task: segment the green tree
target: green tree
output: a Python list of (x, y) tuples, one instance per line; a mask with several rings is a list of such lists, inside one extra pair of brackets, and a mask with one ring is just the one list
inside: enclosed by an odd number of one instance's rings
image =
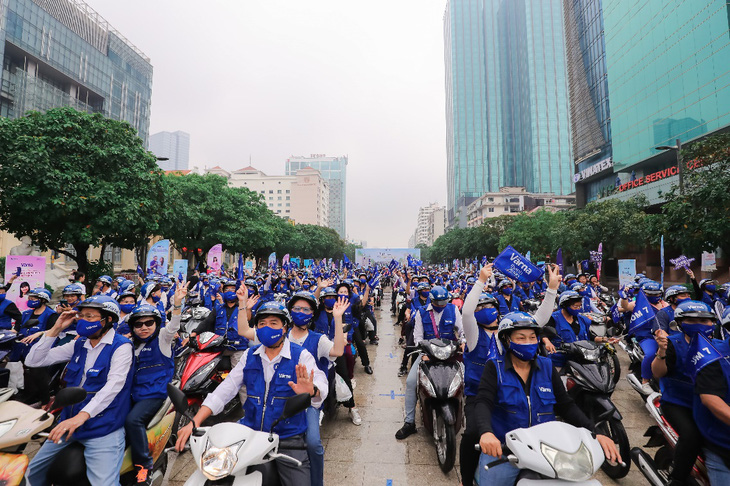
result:
[(363, 247), (360, 245), (356, 245), (352, 243), (346, 243), (344, 252), (352, 262), (354, 262), (356, 257), (356, 251), (357, 249), (361, 249)]
[(697, 255), (704, 251), (712, 251), (719, 246), (725, 255), (730, 249), (730, 189), (730, 132), (710, 136), (687, 146), (682, 152), (682, 157), (688, 170), (684, 170), (684, 190), (680, 191), (679, 186), (674, 186), (665, 197), (666, 203), (662, 208), (665, 234), (671, 235), (673, 245), (680, 247), (683, 252)]
[[(42, 250), (50, 249), (74, 259), (83, 273), (88, 271), (88, 249), (100, 245), (103, 251), (107, 245), (130, 249), (147, 241), (158, 229), (158, 219), (162, 205), (161, 171), (157, 168), (155, 156), (144, 149), (142, 141), (130, 124), (105, 118), (100, 114), (89, 114), (69, 108), (57, 108), (44, 113), (31, 112), (19, 119), (0, 118), (0, 228), (18, 236), (29, 235)], [(66, 249), (70, 244), (74, 251)]]
[(546, 255), (552, 255), (564, 242), (562, 236), (568, 217), (568, 212), (554, 212), (547, 210), (540, 210), (533, 213), (527, 213), (515, 216), (505, 228), (499, 239), (499, 249), (501, 250), (510, 245), (523, 254), (530, 251), (533, 261), (545, 260)]

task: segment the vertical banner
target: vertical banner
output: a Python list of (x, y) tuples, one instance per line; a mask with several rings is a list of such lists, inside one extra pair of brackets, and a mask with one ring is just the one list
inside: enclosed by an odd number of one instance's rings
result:
[(556, 260), (555, 262), (558, 266), (560, 270), (560, 274), (564, 276), (563, 266), (562, 247), (557, 250), (556, 256)]
[(253, 270), (254, 266), (254, 261), (252, 260), (247, 260), (245, 263), (245, 269), (248, 270)]
[(271, 270), (276, 268), (277, 260), (277, 256), (275, 252), (273, 252), (269, 255), (268, 260), (268, 266)]
[(147, 254), (146, 271), (147, 275), (167, 275), (168, 271), (167, 270), (169, 263), (169, 252), (170, 244), (169, 240), (160, 240), (151, 247)]
[(619, 280), (619, 285), (623, 286), (634, 281), (634, 277), (636, 274), (636, 259), (625, 259), (623, 260), (618, 260)]
[(665, 265), (664, 241), (664, 236), (662, 234), (660, 242), (660, 253), (661, 275), (661, 282), (662, 288), (664, 287)]
[(703, 252), (701, 259), (701, 272), (712, 272), (717, 270), (716, 265), (716, 255), (714, 251), (712, 252)]
[(182, 280), (185, 280), (187, 275), (188, 263), (187, 259), (175, 259), (173, 265), (173, 273), (176, 279), (180, 280), (180, 275), (182, 275)]
[(208, 251), (207, 258), (208, 273), (216, 276), (220, 276), (221, 272), (222, 248), (222, 244), (215, 245)]
[(7, 284), (12, 276), (16, 276), (11, 286), (6, 293), (6, 298), (14, 302), (20, 311), (22, 312), (28, 309), (27, 302), (27, 295), (30, 290), (39, 287), (44, 287), (45, 280), (46, 258), (41, 256), (32, 256), (8, 255), (6, 259), (4, 280)]
[(600, 281), (600, 277), (602, 266), (602, 254), (603, 250), (602, 246), (602, 242), (600, 242), (598, 248), (598, 259), (599, 257), (598, 263), (596, 276), (598, 281)]

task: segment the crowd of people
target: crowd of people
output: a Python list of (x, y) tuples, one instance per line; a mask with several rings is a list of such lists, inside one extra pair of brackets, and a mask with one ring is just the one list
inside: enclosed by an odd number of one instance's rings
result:
[[(357, 358), (366, 374), (374, 374), (367, 348), (379, 344), (374, 308), (385, 288), (391, 288), (391, 309), (401, 327), (402, 365), (399, 375), (405, 377), (405, 421), (394, 437), (401, 441), (416, 432), (417, 372), (422, 356), (413, 352), (421, 341), (438, 338), (459, 342), (463, 350), (466, 427), (459, 446), (462, 484), (472, 484), (477, 474), (481, 484), (513, 485), (520, 470), (508, 463), (486, 469), (478, 467), (500, 458), (507, 432), (560, 418), (564, 421), (595, 432), (596, 426), (568, 395), (560, 373), (565, 357), (556, 351), (562, 344), (583, 340), (614, 344), (620, 337), (596, 336), (585, 313), (598, 313), (616, 324), (623, 324), (645, 352), (640, 377), (648, 388), (652, 379), (661, 383), (663, 409), (680, 435), (671, 475), (672, 485), (685, 485), (696, 456), (703, 453), (712, 484), (726, 484), (730, 478), (730, 309), (726, 309), (729, 285), (706, 279), (698, 283), (690, 272), (692, 286), (674, 285), (666, 288), (642, 275), (618, 290), (618, 302), (610, 309), (602, 297), (609, 293), (593, 274), (561, 275), (558, 265), (543, 265), (544, 277), (532, 282), (521, 282), (497, 271), (491, 264), (465, 271), (441, 266), (415, 268), (397, 264), (340, 269), (318, 262), (311, 268), (270, 269), (233, 279), (196, 273), (188, 279), (153, 275), (149, 279), (100, 276), (88, 298), (82, 275), (75, 274), (54, 308), (50, 291), (40, 287), (27, 293), (28, 310), (22, 311), (4, 298), (8, 285), (0, 287), (0, 329), (14, 329), (19, 334), (9, 361), (22, 363), (25, 373), (24, 401), (42, 406), (50, 402), (49, 374), (65, 364), (64, 384), (83, 387), (89, 393), (83, 402), (66, 408), (27, 470), (27, 480), (34, 486), (47, 484), (46, 471), (54, 457), (73, 441), (84, 443), (89, 481), (95, 485), (117, 484), (126, 440), (131, 448), (139, 485), (149, 484), (152, 464), (144, 426), (167, 398), (167, 385), (173, 377), (176, 352), (202, 333), (211, 332), (224, 337), (232, 369), (223, 382), (206, 397), (191, 423), (178, 430), (175, 446), (181, 451), (196, 428), (238, 396), (244, 409), (241, 423), (255, 430), (273, 430), (282, 438), (300, 442), (305, 446), (285, 452), (303, 465), (276, 460), (282, 485), (324, 484), (324, 449), (319, 435), (325, 401), (341, 401), (354, 425), (362, 424), (354, 383)], [(211, 311), (184, 340), (179, 336), (181, 312), (194, 301)], [(294, 417), (277, 423), (286, 398), (303, 393), (311, 395), (311, 407)], [(699, 334), (704, 337), (720, 359), (696, 360), (690, 353)], [(657, 316), (641, 326), (631, 327), (642, 298), (647, 299)], [(608, 462), (623, 461), (612, 438), (596, 433)], [(346, 400), (334, 396), (338, 380), (349, 390)]]

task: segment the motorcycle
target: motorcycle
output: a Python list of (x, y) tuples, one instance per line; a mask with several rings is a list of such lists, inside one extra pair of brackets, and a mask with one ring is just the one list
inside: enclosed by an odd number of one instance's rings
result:
[[(19, 401), (9, 400), (13, 393), (13, 389), (7, 388), (0, 391), (0, 484), (7, 486), (16, 486), (22, 484), (25, 473), (29, 463), (29, 457), (22, 452), (30, 441), (46, 437), (55, 421), (54, 414), (41, 409), (33, 408)], [(61, 390), (56, 394), (53, 405), (58, 413), (63, 407), (79, 403), (85, 399), (86, 391), (82, 388), (66, 388)]]
[[(659, 447), (653, 458), (646, 452), (637, 446), (631, 450), (631, 459), (652, 486), (666, 486), (669, 481), (669, 470), (673, 460), (675, 446), (678, 440), (678, 436), (676, 432), (663, 415), (660, 404), (661, 393), (653, 393), (647, 398), (645, 406), (657, 424), (648, 428), (644, 436), (649, 438), (644, 447), (652, 448)], [(704, 459), (700, 455), (695, 463), (689, 484), (696, 486), (710, 486)]]
[[(611, 396), (620, 377), (620, 364), (614, 348), (611, 344), (601, 344), (590, 341), (578, 341), (570, 343), (562, 343), (556, 352), (566, 354), (568, 358), (561, 371), (561, 376), (566, 386), (566, 390), (580, 408), (596, 425), (595, 432), (608, 436), (616, 443), (622, 458), (630, 455), (630, 446), (628, 437), (622, 422), (622, 416), (611, 400)], [(631, 461), (620, 464), (612, 465), (606, 462), (602, 466), (606, 474), (613, 479), (625, 477), (629, 472)], [(549, 333), (552, 328), (544, 328)]]
[[(171, 438), (175, 415), (173, 411), (171, 401), (168, 397), (147, 426), (147, 438), (154, 465), (150, 473), (150, 481), (153, 486), (161, 486), (168, 466), (167, 456), (165, 448)], [(53, 460), (48, 470), (47, 477), (49, 482), (56, 486), (90, 486), (86, 473), (86, 465), (84, 455), (84, 446), (79, 442), (74, 442), (59, 453)], [(131, 486), (137, 484), (136, 475), (129, 445), (126, 449), (120, 473), (120, 482), (122, 486)]]
[(210, 309), (204, 307), (201, 299), (195, 295), (193, 296), (188, 296), (187, 306), (186, 307), (181, 314), (181, 325), (180, 334), (185, 337), (195, 330), (210, 313)]
[[(543, 483), (550, 486), (562, 484), (580, 486), (601, 486), (597, 480), (591, 479), (605, 461), (605, 457), (602, 447), (593, 434), (582, 428), (578, 428), (564, 422), (552, 421), (530, 427), (513, 430), (506, 435), (503, 457), (486, 465), (485, 470), (508, 462), (522, 470), (515, 486), (528, 486)], [(475, 448), (480, 451), (478, 443)]]
[[(641, 372), (641, 367), (644, 356), (644, 352), (636, 338), (632, 335), (627, 335), (619, 342), (619, 346), (628, 354), (630, 360), (629, 371), (626, 376), (627, 380), (631, 386), (642, 398), (642, 400), (646, 400), (649, 396), (642, 387)], [(658, 382), (652, 378), (649, 382), (655, 393), (660, 391)]]
[[(274, 460), (284, 460), (298, 466), (303, 465), (300, 461), (279, 452), (280, 449), (297, 450), (306, 450), (306, 444), (301, 440), (281, 439), (272, 430), (281, 420), (286, 420), (307, 409), (311, 403), (311, 396), (305, 393), (288, 398), (281, 416), (273, 423), (270, 432), (256, 431), (239, 423), (222, 423), (209, 427), (195, 428), (190, 438), (189, 447), (198, 468), (186, 481), (185, 486), (201, 486), (209, 484), (221, 484), (254, 486), (279, 484), (277, 471)], [(186, 395), (174, 385), (168, 384), (168, 393), (177, 411), (192, 420), (193, 416), (188, 404)]]
[(433, 436), (436, 446), (438, 462), (443, 472), (447, 473), (453, 468), (456, 456), (456, 438), (463, 424), (463, 401), (464, 373), (463, 364), (456, 359), (459, 349), (458, 342), (436, 338), (419, 343), (419, 349), (424, 354), (418, 370), (418, 397), (421, 407), (423, 424), (427, 431)]

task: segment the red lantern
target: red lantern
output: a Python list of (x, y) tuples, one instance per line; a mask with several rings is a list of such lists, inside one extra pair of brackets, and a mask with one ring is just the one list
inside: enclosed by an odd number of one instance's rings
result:
[(184, 247), (182, 248), (183, 252), (187, 252), (187, 247)]

